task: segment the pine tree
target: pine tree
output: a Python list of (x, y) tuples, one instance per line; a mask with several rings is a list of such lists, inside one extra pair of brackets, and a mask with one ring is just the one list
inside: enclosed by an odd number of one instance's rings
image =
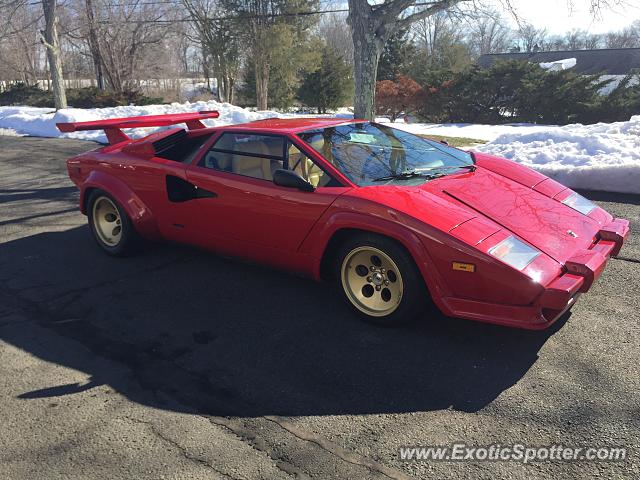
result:
[(406, 74), (408, 65), (415, 53), (416, 49), (412, 42), (408, 37), (408, 30), (403, 30), (396, 33), (387, 41), (379, 61), (377, 75), (377, 81), (386, 80), (394, 81), (399, 74)]
[(333, 110), (343, 106), (352, 93), (352, 87), (351, 68), (344, 62), (343, 58), (331, 50), (325, 47), (322, 53), (322, 61), (319, 69), (309, 72), (305, 75), (301, 86), (298, 92), (298, 97), (304, 105), (317, 109), (318, 114), (326, 113), (329, 110)]

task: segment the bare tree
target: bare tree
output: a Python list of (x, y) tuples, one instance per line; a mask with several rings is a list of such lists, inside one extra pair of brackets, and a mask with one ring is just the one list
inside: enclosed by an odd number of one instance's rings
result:
[(121, 92), (134, 86), (139, 72), (160, 62), (159, 58), (146, 55), (150, 48), (160, 43), (171, 31), (171, 24), (155, 23), (162, 20), (166, 12), (160, 5), (140, 0), (133, 0), (127, 3), (103, 4), (99, 12), (93, 9), (91, 2), (87, 0), (91, 5), (85, 3), (87, 11), (87, 28), (86, 37), (95, 67), (98, 83), (103, 82), (114, 91)]
[(0, 80), (19, 80), (28, 84), (36, 85), (38, 78), (38, 61), (42, 46), (40, 42), (36, 27), (42, 16), (42, 11), (39, 5), (33, 5), (23, 2), (11, 2), (11, 4), (0, 4), (0, 14), (6, 19), (6, 23), (0, 26)]
[(598, 34), (586, 34), (583, 40), (583, 48), (588, 49), (597, 49), (601, 48), (603, 43), (603, 39), (602, 35)]
[(506, 21), (498, 11), (494, 10), (490, 10), (471, 17), (468, 22), (468, 41), (470, 48), (477, 56), (485, 54), (494, 53), (506, 52), (513, 42), (513, 33), (510, 28), (506, 25)]
[(234, 88), (239, 69), (239, 34), (234, 28), (234, 23), (218, 19), (228, 14), (217, 0), (181, 0), (188, 12), (202, 49), (203, 63), (204, 70), (208, 72), (211, 64), (217, 83), (219, 101), (232, 103), (234, 99)]
[(250, 49), (250, 56), (253, 63), (256, 87), (256, 101), (258, 110), (266, 110), (268, 106), (269, 79), (271, 59), (271, 31), (276, 22), (276, 15), (281, 13), (279, 4), (270, 0), (229, 0), (225, 5), (229, 11), (234, 11), (245, 17), (243, 21), (246, 29), (245, 37)]
[(421, 19), (414, 24), (412, 29), (414, 36), (419, 48), (423, 49), (429, 57), (433, 57), (439, 49), (442, 37), (451, 29), (448, 17), (444, 12), (440, 13)]
[(57, 0), (42, 0), (44, 16), (45, 26), (42, 32), (42, 42), (46, 48), (51, 77), (55, 109), (62, 109), (67, 107), (67, 100), (65, 90), (59, 39), (58, 34)]
[(93, 0), (85, 0), (84, 5), (84, 10), (87, 30), (86, 37), (87, 42), (93, 63), (97, 86), (101, 90), (106, 90), (106, 83), (103, 70), (104, 61), (102, 57), (102, 52), (100, 46), (100, 41), (98, 33), (98, 25), (96, 21), (94, 3), (93, 5)]
[(346, 15), (339, 13), (331, 13), (322, 16), (318, 26), (318, 35), (322, 38), (329, 49), (342, 58), (348, 65), (353, 65), (354, 54), (353, 43), (351, 36), (351, 30), (346, 21)]
[(565, 38), (565, 45), (567, 50), (577, 50), (583, 48), (583, 43), (584, 45), (583, 39), (585, 32), (581, 30), (575, 30), (575, 29), (566, 33)]
[(419, 20), (412, 26), (413, 39), (420, 55), (424, 57), (423, 61), (427, 68), (445, 68), (454, 71), (459, 71), (468, 65), (471, 60), (470, 52), (465, 37), (465, 30), (461, 27), (464, 17), (460, 11), (454, 15), (450, 12), (443, 11)]
[(544, 49), (548, 41), (548, 35), (546, 29), (540, 29), (529, 23), (522, 23), (517, 34), (517, 40), (520, 47), (526, 52), (532, 52)]
[(451, 8), (464, 0), (433, 0), (426, 8), (415, 10), (416, 0), (388, 0), (380, 4), (372, 5), (366, 0), (348, 0), (349, 10), (348, 22), (352, 30), (352, 38), (354, 46), (354, 68), (355, 88), (354, 115), (359, 118), (372, 119), (374, 114), (374, 104), (376, 77), (379, 60), (387, 40), (396, 32), (408, 28), (415, 22)]
[(0, 40), (13, 36), (17, 33), (23, 32), (37, 23), (40, 17), (32, 18), (28, 21), (25, 21), (25, 14), (31, 4), (22, 0), (0, 0), (0, 18), (2, 18), (2, 22), (0, 22)]
[(634, 23), (620, 31), (607, 33), (605, 36), (605, 42), (606, 48), (633, 48), (640, 47), (640, 21), (635, 21)]

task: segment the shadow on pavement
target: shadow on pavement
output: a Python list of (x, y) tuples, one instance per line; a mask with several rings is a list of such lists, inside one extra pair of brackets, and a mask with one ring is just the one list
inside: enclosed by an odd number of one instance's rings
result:
[[(62, 352), (26, 333), (30, 326), (0, 330), (4, 340), (47, 361), (87, 372), (90, 386), (106, 384), (135, 401), (158, 408), (168, 408), (215, 415), (254, 416), (273, 414), (292, 416), (409, 412), (449, 408), (476, 412), (517, 382), (536, 361), (539, 349), (566, 318), (545, 332), (527, 332), (436, 316), (396, 330), (371, 327), (353, 318), (331, 287), (278, 272), (221, 258), (209, 253), (176, 246), (152, 246), (139, 256), (123, 259), (107, 258), (93, 242), (86, 226), (59, 233), (44, 233), (0, 245), (0, 283), (4, 291), (12, 294), (35, 322), (79, 343), (97, 355), (128, 365), (141, 389), (109, 368), (86, 366), (70, 352)], [(81, 385), (51, 385), (42, 390), (21, 393), (21, 399), (72, 394), (85, 388)]]
[(32, 200), (55, 200), (70, 201), (78, 199), (78, 188), (74, 186), (68, 186), (66, 187), (36, 188), (32, 189), (0, 189), (0, 204), (19, 201), (22, 202)]

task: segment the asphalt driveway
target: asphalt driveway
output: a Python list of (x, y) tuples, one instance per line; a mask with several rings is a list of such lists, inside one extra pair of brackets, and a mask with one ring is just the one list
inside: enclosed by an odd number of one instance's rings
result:
[[(400, 329), (373, 328), (353, 319), (328, 286), (189, 248), (155, 244), (134, 258), (116, 259), (105, 256), (90, 237), (85, 217), (77, 211), (77, 191), (67, 178), (63, 159), (94, 146), (80, 141), (0, 136), (0, 478), (166, 479), (222, 478), (487, 478), (534, 479), (554, 476), (639, 478), (640, 398), (640, 239), (634, 233), (618, 259), (613, 259), (590, 293), (581, 297), (572, 311), (547, 332), (527, 332), (437, 316)], [(459, 441), (471, 445), (508, 444), (628, 447), (628, 459), (616, 462), (486, 462), (404, 461), (399, 458), (399, 447), (444, 445)], [(588, 196), (616, 215), (631, 219), (633, 233), (640, 230), (640, 197), (586, 192)]]

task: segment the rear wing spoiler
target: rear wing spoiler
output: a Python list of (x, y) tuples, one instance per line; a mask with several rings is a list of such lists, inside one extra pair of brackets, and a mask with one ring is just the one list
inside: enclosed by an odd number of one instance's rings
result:
[(189, 130), (201, 129), (206, 127), (200, 120), (220, 117), (218, 111), (201, 111), (196, 112), (142, 116), (110, 119), (82, 122), (55, 123), (60, 132), (66, 133), (71, 132), (93, 130), (104, 130), (108, 140), (111, 145), (131, 139), (121, 130), (128, 128), (157, 127), (175, 125), (173, 124), (185, 123)]

